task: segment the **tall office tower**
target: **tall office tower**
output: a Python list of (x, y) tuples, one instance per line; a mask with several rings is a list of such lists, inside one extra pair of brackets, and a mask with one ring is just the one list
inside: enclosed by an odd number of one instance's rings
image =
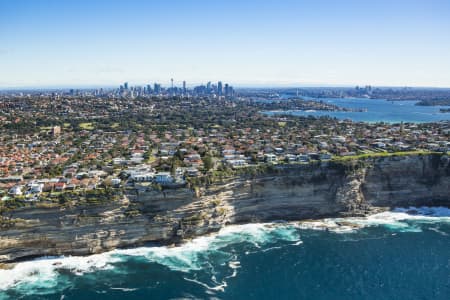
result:
[(128, 90), (128, 82), (125, 82), (124, 85), (124, 89), (127, 90)]
[(155, 83), (155, 88), (154, 90), (155, 94), (160, 94), (161, 92), (161, 85), (159, 83)]
[(183, 81), (183, 94), (185, 95), (187, 90), (186, 89), (186, 81)]
[(211, 82), (208, 82), (206, 86), (206, 91), (209, 95), (211, 92)]
[(222, 83), (223, 82), (219, 81), (217, 87), (218, 96), (222, 96), (223, 89), (222, 87)]
[(151, 86), (149, 83), (147, 86), (147, 94), (151, 94), (152, 92)]
[(154, 83), (154, 88), (153, 92), (156, 94), (160, 94), (161, 92), (161, 85), (157, 83)]
[(228, 83), (225, 83), (224, 90), (225, 97), (229, 97), (229, 87)]
[(172, 77), (171, 80), (171, 95), (173, 96), (175, 94), (174, 91), (174, 86), (173, 81), (174, 81)]

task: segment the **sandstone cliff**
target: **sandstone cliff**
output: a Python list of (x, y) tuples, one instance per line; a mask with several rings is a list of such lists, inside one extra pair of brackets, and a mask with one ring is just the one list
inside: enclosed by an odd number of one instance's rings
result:
[(226, 224), (280, 220), (295, 220), (347, 215), (358, 215), (368, 213), (374, 207), (390, 207), (412, 205), (450, 205), (450, 165), (448, 156), (432, 155), (379, 158), (341, 163), (328, 162), (317, 165), (296, 165), (278, 166), (262, 175), (231, 177), (196, 190), (179, 189), (131, 194), (121, 201), (94, 206), (78, 206), (70, 208), (23, 208), (12, 211), (11, 217), (17, 220), (13, 226), (0, 229), (0, 262), (8, 262), (29, 257), (49, 255), (83, 255), (102, 252), (120, 247), (131, 247), (151, 242), (160, 243), (171, 243), (190, 237), (217, 230)]

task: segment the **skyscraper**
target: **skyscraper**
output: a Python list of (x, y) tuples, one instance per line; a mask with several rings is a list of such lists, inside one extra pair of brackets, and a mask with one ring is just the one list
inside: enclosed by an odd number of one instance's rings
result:
[(185, 96), (186, 92), (186, 81), (183, 81), (183, 93)]
[(128, 90), (128, 82), (125, 82), (124, 85), (124, 89), (127, 90)]
[(229, 87), (228, 83), (225, 83), (224, 90), (225, 97), (229, 97)]
[(154, 83), (154, 88), (153, 92), (156, 94), (160, 94), (161, 92), (161, 85), (157, 83)]
[(223, 82), (219, 81), (217, 87), (218, 96), (222, 96), (223, 90), (222, 83)]

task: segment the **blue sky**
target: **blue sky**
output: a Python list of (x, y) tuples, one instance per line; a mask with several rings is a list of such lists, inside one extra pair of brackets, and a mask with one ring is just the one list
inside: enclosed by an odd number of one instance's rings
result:
[(0, 0), (0, 87), (116, 85), (125, 81), (136, 84), (158, 81), (167, 84), (172, 76), (176, 83), (185, 80), (191, 84), (220, 79), (235, 85), (344, 85), (423, 86), (450, 87), (450, 0), (379, 0), (375, 1), (337, 0), (284, 1), (258, 0), (197, 1), (83, 0)]

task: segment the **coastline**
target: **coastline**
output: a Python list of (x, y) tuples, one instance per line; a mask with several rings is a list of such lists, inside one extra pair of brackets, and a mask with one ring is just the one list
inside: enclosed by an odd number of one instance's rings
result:
[[(228, 225), (279, 221), (297, 221), (314, 219), (366, 216), (395, 207), (449, 205), (450, 169), (448, 156), (431, 155), (411, 155), (398, 157), (381, 157), (360, 161), (342, 162), (338, 164), (329, 163), (318, 166), (284, 166), (264, 174), (248, 176), (237, 176), (198, 188), (195, 192), (188, 189), (180, 189), (127, 195), (129, 201), (91, 207), (81, 207), (62, 210), (55, 208), (32, 208), (15, 210), (13, 216), (26, 222), (19, 227), (0, 230), (0, 263), (12, 263), (38, 257), (53, 256), (82, 256), (106, 252), (116, 249), (133, 248), (150, 244), (166, 245), (179, 245), (193, 238), (219, 231)], [(124, 214), (132, 208), (137, 213), (131, 217)]]
[[(430, 222), (450, 222), (450, 207), (435, 206), (433, 207), (400, 207), (392, 209), (386, 208), (376, 208), (370, 213), (364, 216), (354, 217), (344, 217), (300, 220), (296, 221), (285, 221), (281, 220), (261, 223), (232, 224), (223, 227), (217, 231), (183, 240), (176, 244), (157, 245), (153, 244), (134, 247), (112, 249), (101, 253), (78, 256), (47, 256), (31, 258), (0, 264), (0, 272), (12, 272), (21, 278), (23, 270), (15, 268), (24, 265), (26, 270), (40, 268), (36, 266), (32, 266), (33, 262), (47, 266), (54, 270), (67, 268), (79, 275), (107, 268), (109, 262), (114, 264), (116, 255), (123, 256), (136, 257), (145, 256), (147, 252), (155, 252), (168, 257), (188, 251), (198, 252), (207, 251), (220, 238), (231, 234), (240, 235), (249, 235), (259, 241), (261, 232), (269, 233), (281, 231), (290, 231), (290, 236), (278, 236), (282, 240), (291, 241), (293, 246), (297, 246), (303, 243), (298, 234), (291, 230), (302, 232), (319, 231), (336, 234), (356, 234), (365, 228), (382, 226), (390, 229), (394, 232), (421, 232), (420, 227), (415, 227), (419, 224), (430, 224)], [(80, 262), (83, 266), (73, 265), (76, 261)], [(446, 235), (445, 233), (436, 231), (441, 234)], [(255, 247), (259, 248), (257, 242)], [(102, 261), (97, 262), (97, 258)], [(228, 241), (232, 243), (237, 241)]]

